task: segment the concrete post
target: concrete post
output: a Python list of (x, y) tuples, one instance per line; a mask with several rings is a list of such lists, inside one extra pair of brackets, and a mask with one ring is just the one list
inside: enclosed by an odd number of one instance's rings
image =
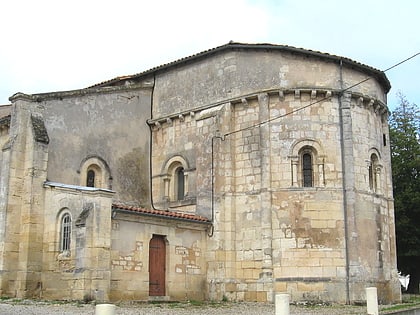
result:
[(377, 315), (379, 314), (378, 310), (377, 293), (377, 288), (375, 287), (368, 287), (367, 289), (366, 287), (366, 292), (367, 310), (367, 314), (372, 315)]
[(95, 308), (95, 315), (115, 315), (115, 310), (116, 306), (112, 304), (97, 304)]
[(289, 305), (289, 294), (285, 293), (280, 293), (275, 295), (275, 315), (288, 315), (290, 314)]

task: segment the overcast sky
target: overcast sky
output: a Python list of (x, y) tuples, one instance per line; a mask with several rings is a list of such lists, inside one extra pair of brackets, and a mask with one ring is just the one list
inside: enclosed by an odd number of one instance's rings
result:
[[(213, 0), (209, 1), (189, 0), (111, 0), (36, 0), (1, 0), (0, 8), (0, 104), (9, 104), (8, 98), (16, 92), (31, 94), (84, 88), (118, 76), (138, 73), (163, 64), (225, 44), (232, 40), (237, 42), (283, 44), (343, 56), (382, 70), (420, 52), (420, 0)], [(397, 102), (396, 92), (401, 91), (410, 102), (420, 105), (420, 55), (386, 73), (393, 86), (387, 98), (391, 111)]]

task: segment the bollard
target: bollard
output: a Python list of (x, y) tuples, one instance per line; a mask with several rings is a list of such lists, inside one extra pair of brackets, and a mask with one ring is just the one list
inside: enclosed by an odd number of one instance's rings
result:
[(285, 293), (280, 293), (275, 295), (275, 315), (289, 315), (289, 294)]
[(378, 309), (377, 292), (377, 288), (375, 287), (368, 287), (367, 289), (366, 287), (366, 292), (367, 310), (367, 314), (372, 315), (377, 315), (379, 314)]
[(95, 315), (115, 315), (115, 308), (116, 306), (112, 304), (97, 304), (95, 308)]

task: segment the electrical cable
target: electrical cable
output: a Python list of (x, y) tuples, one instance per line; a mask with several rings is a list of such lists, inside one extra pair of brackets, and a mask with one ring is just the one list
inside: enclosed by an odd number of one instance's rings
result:
[[(254, 128), (265, 124), (270, 122), (287, 116), (295, 113), (302, 110), (319, 103), (329, 99), (332, 96), (328, 96), (316, 101), (312, 102), (307, 105), (298, 108), (284, 114), (273, 117), (253, 125), (232, 131), (224, 134), (223, 138), (233, 134)], [(420, 52), (419, 52), (389, 67), (382, 71), (384, 73), (420, 55)], [(371, 79), (372, 78), (368, 77), (344, 89), (340, 90), (339, 94), (341, 94)]]

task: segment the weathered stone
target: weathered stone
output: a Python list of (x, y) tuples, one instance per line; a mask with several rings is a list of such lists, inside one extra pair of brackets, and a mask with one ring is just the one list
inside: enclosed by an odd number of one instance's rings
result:
[[(160, 236), (165, 242), (163, 299), (230, 299), (256, 301), (272, 301), (276, 292), (288, 292), (293, 300), (318, 299), (344, 303), (362, 299), (365, 284), (376, 285), (383, 301), (399, 300), (400, 295), (397, 276), (389, 144), (382, 142), (388, 136), (386, 94), (391, 86), (382, 72), (341, 57), (282, 46), (230, 44), (136, 75), (117, 78), (83, 90), (26, 95), (19, 92), (11, 98), (12, 106), (0, 111), (0, 291), (7, 296), (95, 300), (149, 299), (150, 269), (151, 238)], [(62, 220), (65, 213), (71, 216), (71, 231), (65, 235)], [(68, 242), (62, 239), (70, 234)]]

